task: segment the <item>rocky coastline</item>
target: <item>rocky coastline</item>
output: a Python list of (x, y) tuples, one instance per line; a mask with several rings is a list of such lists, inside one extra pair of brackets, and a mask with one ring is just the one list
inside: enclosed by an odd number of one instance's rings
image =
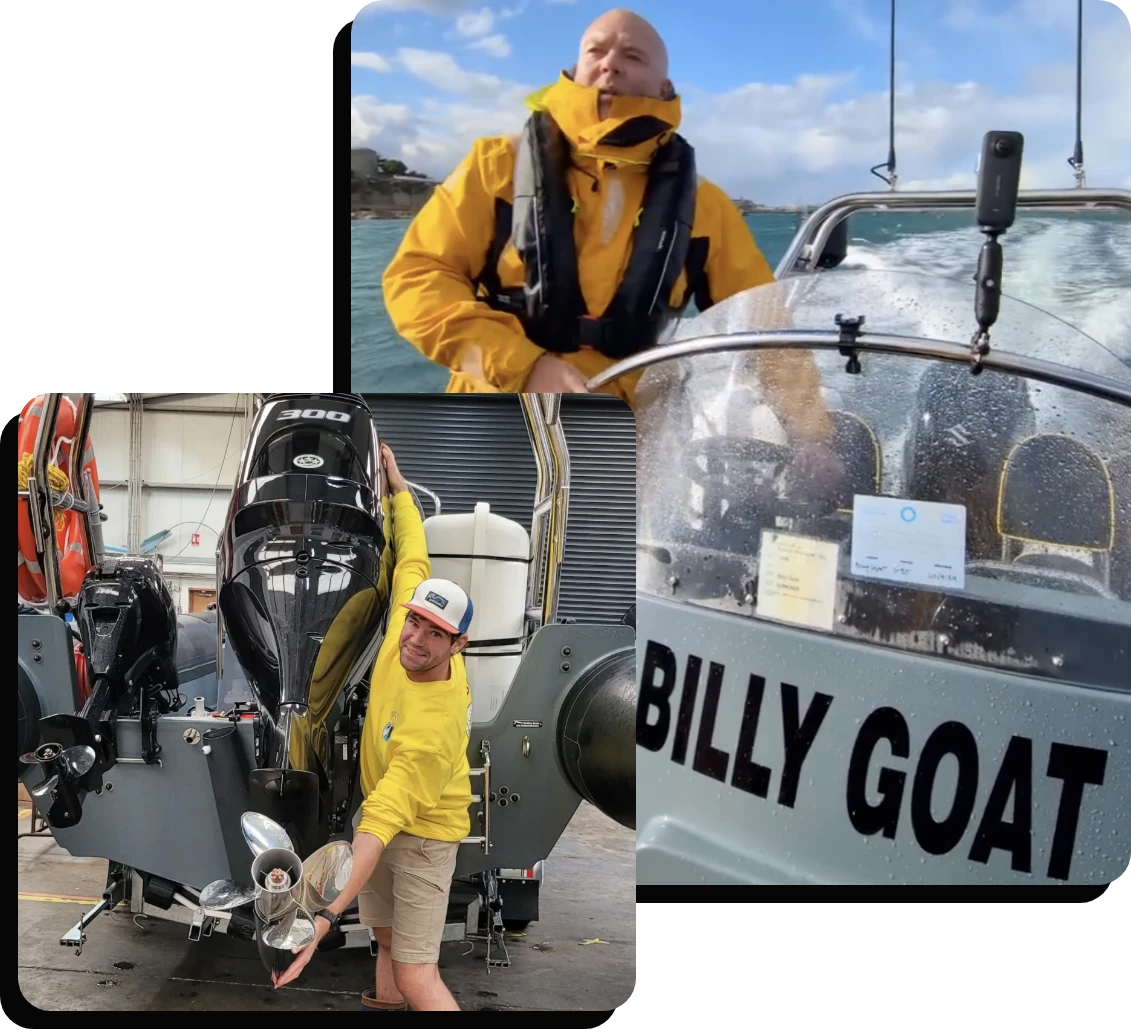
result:
[[(369, 148), (354, 148), (351, 153), (351, 220), (404, 220), (413, 218), (429, 199), (438, 182), (410, 169), (401, 161), (383, 157)], [(744, 216), (755, 214), (808, 214), (814, 208), (800, 205), (763, 205), (744, 198), (732, 198), (732, 202)]]

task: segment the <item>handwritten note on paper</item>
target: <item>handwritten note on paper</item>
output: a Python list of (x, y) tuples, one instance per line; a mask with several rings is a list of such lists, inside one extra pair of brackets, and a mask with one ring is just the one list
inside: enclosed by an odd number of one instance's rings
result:
[(757, 600), (757, 612), (764, 617), (828, 631), (833, 631), (839, 550), (838, 544), (763, 529), (761, 540)]
[(854, 499), (852, 537), (852, 574), (861, 577), (903, 582), (943, 589), (963, 589), (965, 572), (966, 511), (963, 506), (857, 494)]

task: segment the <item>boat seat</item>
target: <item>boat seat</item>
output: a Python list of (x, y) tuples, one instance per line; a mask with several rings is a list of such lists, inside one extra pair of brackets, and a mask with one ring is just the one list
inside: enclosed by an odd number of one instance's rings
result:
[(1111, 476), (1102, 459), (1087, 445), (1067, 435), (1044, 433), (1029, 437), (1016, 445), (1007, 457), (1002, 470), (998, 494), (997, 527), (1003, 541), (1003, 558), (1018, 568), (1055, 569), (1088, 576), (1106, 586), (1108, 562), (1115, 540), (1115, 499)]
[(1131, 602), (1131, 453), (1125, 453), (1108, 461), (1108, 470), (1115, 498), (1115, 537), (1111, 553), (1110, 584), (1112, 589), (1121, 599)]
[(915, 408), (918, 414), (912, 421), (904, 448), (905, 496), (918, 501), (962, 505), (966, 510), (967, 558), (972, 560), (993, 559), (1001, 553), (1002, 540), (995, 523), (1002, 466), (1014, 445), (1036, 431), (1036, 417), (1025, 379), (1003, 374), (972, 376), (966, 367), (940, 362), (929, 365), (917, 385)]
[(843, 464), (845, 475), (836, 497), (838, 513), (851, 515), (855, 494), (876, 495), (880, 493), (882, 477), (882, 450), (872, 427), (857, 415), (841, 410), (828, 411), (833, 427), (832, 448)]

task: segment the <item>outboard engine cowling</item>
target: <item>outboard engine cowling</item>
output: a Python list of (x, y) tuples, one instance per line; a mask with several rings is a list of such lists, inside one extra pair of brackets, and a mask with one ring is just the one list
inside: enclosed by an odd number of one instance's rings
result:
[(155, 563), (148, 558), (108, 557), (86, 576), (78, 601), (76, 618), (86, 658), (88, 676), (95, 686), (99, 680), (107, 679), (119, 694), (128, 685), (148, 692), (150, 688), (175, 688), (179, 682), (176, 667), (178, 618), (171, 592)]
[[(108, 557), (87, 573), (77, 600), (75, 619), (82, 641), (86, 675), (92, 689), (80, 711), (49, 713), (38, 718), (38, 735), (29, 733), (25, 715), (21, 746), (41, 739), (41, 746), (21, 764), (40, 763), (46, 782), (51, 779), (43, 754), (83, 753), (84, 761), (59, 764), (48, 821), (54, 827), (68, 827), (79, 823), (84, 794), (102, 788), (104, 774), (117, 762), (116, 723), (118, 716), (140, 716), (142, 731), (142, 759), (148, 764), (159, 760), (160, 748), (156, 736), (156, 718), (175, 706), (169, 696), (177, 694), (179, 679), (175, 661), (178, 621), (171, 593), (154, 561), (143, 557)], [(41, 708), (30, 680), (20, 681), (21, 710), (28, 712)]]
[(392, 552), (387, 546), (382, 499), (383, 483), (376, 432), (366, 403), (353, 394), (272, 394), (252, 423), (220, 542), (218, 603), (231, 649), (247, 675), (261, 714), (257, 769), (251, 772), (251, 806), (286, 826), (303, 858), (326, 837), (331, 716), (345, 688), (358, 677), (360, 661), (371, 653), (385, 623), (391, 580)]

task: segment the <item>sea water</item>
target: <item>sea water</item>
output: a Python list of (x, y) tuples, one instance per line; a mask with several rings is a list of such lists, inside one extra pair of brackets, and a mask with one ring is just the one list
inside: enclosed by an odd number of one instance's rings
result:
[[(1072, 324), (1123, 361), (1131, 364), (1131, 218), (1117, 213), (1053, 214), (1023, 212), (1001, 242), (1005, 253), (1004, 288), (1007, 295), (1030, 303)], [(409, 223), (404, 220), (380, 221), (358, 220), (351, 224), (351, 389), (364, 392), (442, 392), (449, 373), (426, 359), (395, 332), (386, 313), (381, 291), (381, 275), (400, 243)], [(973, 277), (981, 241), (970, 211), (932, 213), (881, 212), (852, 215), (849, 228), (850, 246), (844, 265), (943, 276), (970, 285), (973, 313)], [(798, 227), (798, 215), (777, 212), (749, 215), (745, 221), (772, 268), (784, 254)], [(932, 313), (928, 296), (921, 306), (919, 332), (931, 334)]]

